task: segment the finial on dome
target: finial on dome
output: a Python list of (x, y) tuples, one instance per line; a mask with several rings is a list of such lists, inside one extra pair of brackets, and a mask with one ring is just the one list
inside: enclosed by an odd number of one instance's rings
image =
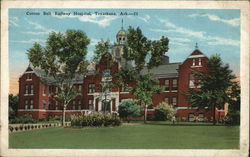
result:
[(195, 49), (198, 49), (198, 43), (196, 41)]
[(121, 29), (123, 30), (123, 18), (122, 21), (122, 25)]

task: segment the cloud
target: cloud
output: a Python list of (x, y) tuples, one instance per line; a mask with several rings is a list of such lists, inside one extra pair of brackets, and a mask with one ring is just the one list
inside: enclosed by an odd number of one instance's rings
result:
[(146, 23), (149, 23), (149, 21), (151, 17), (148, 15), (143, 16), (145, 17), (138, 17), (138, 18)]
[(95, 46), (98, 42), (102, 41), (94, 38), (91, 38), (90, 45), (91, 46)]
[(104, 15), (100, 16), (94, 15), (76, 16), (75, 15), (63, 16), (51, 15), (54, 17), (63, 19), (61, 18), (75, 18), (82, 22), (94, 23), (95, 24), (99, 25), (101, 27), (106, 27), (110, 25), (112, 21), (118, 18), (117, 16)]
[(16, 23), (19, 21), (18, 17), (12, 16), (14, 17), (10, 17), (9, 20), (9, 25), (11, 26), (18, 27), (20, 26)]
[(31, 31), (23, 32), (21, 33), (28, 34), (37, 35), (48, 34), (52, 32), (58, 32), (53, 29), (49, 29), (45, 27), (40, 24), (27, 20), (26, 20), (28, 23), (29, 24), (33, 26), (34, 26), (35, 29), (41, 31), (39, 32), (35, 32), (37, 31), (33, 32)]
[(39, 39), (32, 39), (28, 40), (10, 40), (10, 42), (15, 43), (33, 43), (37, 42), (42, 44), (45, 43), (45, 40)]
[(162, 23), (163, 23), (166, 28), (164, 29), (149, 29), (154, 32), (169, 33), (173, 32), (182, 34), (190, 37), (194, 37), (198, 39), (208, 41), (206, 42), (210, 45), (223, 45), (238, 46), (240, 45), (240, 41), (238, 40), (228, 39), (216, 36), (210, 36), (206, 34), (208, 33), (201, 31), (195, 31), (190, 29), (182, 28), (184, 27), (179, 27), (172, 23), (166, 19), (157, 18)]
[(187, 16), (192, 17), (206, 17), (210, 20), (213, 21), (221, 22), (227, 24), (231, 26), (236, 27), (240, 25), (240, 18), (226, 19), (221, 18), (218, 16), (210, 14), (192, 14)]
[(208, 45), (225, 45), (238, 46), (240, 45), (240, 41), (239, 40), (227, 39), (215, 36), (207, 36), (206, 38)]

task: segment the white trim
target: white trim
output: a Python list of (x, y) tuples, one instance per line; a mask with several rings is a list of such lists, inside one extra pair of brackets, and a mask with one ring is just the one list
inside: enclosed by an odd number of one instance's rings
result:
[(220, 110), (216, 110), (219, 112), (224, 112), (226, 111), (222, 109)]
[(28, 71), (24, 72), (24, 74), (32, 73), (36, 73), (33, 71)]
[[(27, 112), (25, 111), (30, 112), (38, 111), (41, 112), (62, 112), (62, 110), (52, 110), (38, 109), (18, 109), (18, 111), (23, 111)], [(67, 110), (64, 112), (80, 112), (89, 111), (93, 111), (91, 110)]]
[(187, 58), (195, 58), (206, 57), (206, 56), (202, 54), (200, 55), (192, 55)]
[(37, 111), (41, 111), (46, 112), (46, 110), (44, 109), (18, 109), (18, 111), (30, 111), (28, 112)]
[(32, 81), (32, 79), (26, 79), (26, 81)]
[(120, 92), (120, 94), (129, 94), (129, 92)]
[(176, 107), (176, 109), (180, 110), (187, 109), (198, 109), (198, 107)]
[(193, 66), (192, 64), (191, 68), (195, 68), (204, 67), (201, 65), (195, 65)]
[(173, 90), (170, 92), (178, 92), (178, 90)]

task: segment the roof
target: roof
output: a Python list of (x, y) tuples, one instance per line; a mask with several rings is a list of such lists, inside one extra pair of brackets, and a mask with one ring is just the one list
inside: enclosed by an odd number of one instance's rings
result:
[[(30, 67), (38, 77), (40, 77), (42, 80), (46, 81), (47, 84), (52, 85), (56, 85), (57, 83), (57, 82), (54, 78), (54, 77), (46, 75), (45, 71), (41, 69), (32, 67), (30, 65)], [(77, 74), (73, 80), (72, 79), (72, 83), (77, 84), (83, 83), (83, 81), (84, 75)]]
[(116, 36), (126, 36), (126, 31), (122, 28), (117, 34)]
[[(153, 68), (149, 70), (149, 73), (151, 73), (155, 76), (153, 77), (162, 78), (167, 78), (178, 77), (178, 72), (177, 70), (179, 66), (182, 63), (171, 63), (167, 64), (160, 65), (157, 67)], [(148, 71), (147, 67), (144, 67), (142, 71), (141, 72), (142, 75), (144, 75), (148, 73)]]

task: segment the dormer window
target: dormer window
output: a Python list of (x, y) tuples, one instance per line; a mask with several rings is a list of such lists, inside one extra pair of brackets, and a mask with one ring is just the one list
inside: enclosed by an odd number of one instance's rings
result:
[(27, 73), (29, 74), (26, 74), (26, 80), (32, 80), (32, 79), (31, 75), (32, 77), (31, 73)]
[(193, 59), (192, 62), (192, 66), (195, 66), (195, 59)]
[(202, 61), (200, 57), (199, 60), (199, 64), (197, 65), (201, 66), (202, 65)]

